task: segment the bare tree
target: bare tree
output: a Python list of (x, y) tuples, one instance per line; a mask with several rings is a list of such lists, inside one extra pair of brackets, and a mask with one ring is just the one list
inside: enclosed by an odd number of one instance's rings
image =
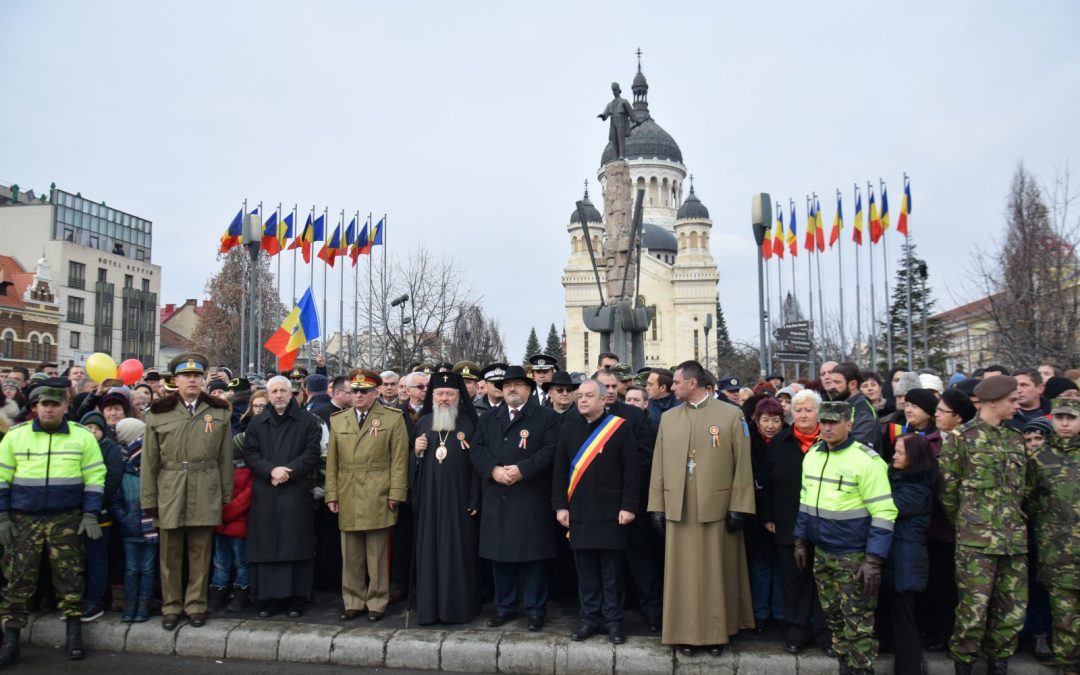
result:
[(460, 307), (449, 339), (446, 344), (446, 355), (449, 361), (454, 362), (465, 360), (471, 361), (482, 367), (489, 363), (505, 361), (505, 350), (497, 321), (493, 318), (486, 317), (481, 307), (475, 303)]
[(1080, 327), (1080, 273), (1076, 255), (1078, 223), (1069, 221), (1070, 206), (1080, 195), (1070, 187), (1070, 170), (1059, 171), (1053, 183), (1048, 201), (1046, 192), (1021, 163), (1015, 172), (1007, 199), (1005, 237), (998, 252), (991, 254), (979, 251), (974, 273), (986, 302), (982, 304), (987, 318), (995, 328), (996, 335), (989, 348), (995, 359), (1018, 367), (1035, 365), (1044, 359), (1061, 363), (1076, 363), (1080, 357), (1077, 338)]

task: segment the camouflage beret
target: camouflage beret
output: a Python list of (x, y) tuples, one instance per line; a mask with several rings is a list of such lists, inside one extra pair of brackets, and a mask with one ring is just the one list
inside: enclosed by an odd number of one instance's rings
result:
[(1001, 375), (996, 375), (984, 379), (974, 388), (973, 393), (981, 401), (996, 401), (1006, 397), (1017, 389), (1017, 380), (1011, 376)]
[(845, 401), (826, 401), (821, 403), (818, 414), (819, 421), (828, 422), (837, 422), (845, 420), (849, 418), (851, 409), (849, 403)]
[(1051, 403), (1051, 414), (1056, 415), (1060, 414), (1069, 415), (1076, 417), (1080, 417), (1080, 400), (1067, 398), (1059, 398), (1054, 399)]

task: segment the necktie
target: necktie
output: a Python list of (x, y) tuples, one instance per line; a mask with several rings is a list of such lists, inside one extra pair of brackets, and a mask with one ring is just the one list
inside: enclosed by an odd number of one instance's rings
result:
[(187, 406), (191, 416), (194, 416), (195, 412), (195, 403), (191, 403)]
[(512, 421), (516, 420), (517, 414), (518, 416), (519, 410), (517, 409), (511, 409), (510, 414), (511, 418), (511, 422)]

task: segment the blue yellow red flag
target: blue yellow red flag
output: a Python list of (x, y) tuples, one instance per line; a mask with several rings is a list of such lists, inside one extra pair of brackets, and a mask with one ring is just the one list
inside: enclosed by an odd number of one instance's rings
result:
[(869, 209), (870, 237), (872, 244), (876, 244), (880, 239), (883, 233), (882, 225), (875, 200), (875, 196), (872, 190), (870, 190)]
[(882, 184), (882, 214), (881, 212), (882, 234), (883, 234), (890, 228), (890, 219), (887, 192), (887, 188)]
[(774, 239), (772, 247), (772, 252), (782, 260), (784, 257), (784, 239), (785, 233), (783, 217), (783, 211), (780, 205), (777, 204), (776, 212), (777, 214), (777, 221), (774, 230)]
[(817, 250), (822, 253), (825, 249), (825, 241), (822, 211), (820, 202), (815, 195), (814, 199), (815, 205), (815, 215), (816, 219), (815, 236)]
[(911, 211), (911, 203), (910, 180), (905, 180), (904, 190), (902, 200), (901, 208), (898, 220), (898, 226), (897, 231), (904, 236), (908, 236), (908, 221)]
[(264, 223), (261, 241), (261, 247), (271, 257), (277, 255), (281, 250), (279, 245), (280, 239), (279, 234), (279, 221), (275, 210)]
[(843, 226), (842, 203), (839, 194), (837, 195), (836, 212), (832, 229), (829, 240), (829, 246), (830, 248), (839, 241), (839, 240)]
[(787, 242), (789, 251), (793, 257), (797, 257), (798, 253), (797, 234), (796, 214), (794, 202), (791, 202), (789, 229), (787, 237)]
[(858, 245), (862, 245), (863, 225), (863, 214), (861, 198), (861, 194), (856, 192), (855, 210), (852, 240)]
[(243, 227), (243, 211), (241, 208), (234, 217), (227, 228), (226, 233), (220, 237), (220, 242), (219, 253), (226, 253), (234, 247), (242, 243)]
[(296, 355), (301, 346), (320, 337), (319, 319), (310, 287), (286, 317), (277, 331), (271, 335), (264, 345), (266, 349), (277, 356), (279, 360), (279, 370), (286, 370), (290, 368), (295, 360)]

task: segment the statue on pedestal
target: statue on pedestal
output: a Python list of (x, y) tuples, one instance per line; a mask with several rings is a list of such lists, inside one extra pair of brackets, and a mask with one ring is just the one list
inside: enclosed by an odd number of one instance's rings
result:
[(611, 86), (614, 97), (598, 117), (602, 120), (610, 119), (609, 128), (609, 140), (612, 144), (616, 158), (626, 158), (626, 140), (630, 134), (634, 112), (630, 103), (625, 99), (621, 97), (621, 88), (617, 82), (613, 82)]

